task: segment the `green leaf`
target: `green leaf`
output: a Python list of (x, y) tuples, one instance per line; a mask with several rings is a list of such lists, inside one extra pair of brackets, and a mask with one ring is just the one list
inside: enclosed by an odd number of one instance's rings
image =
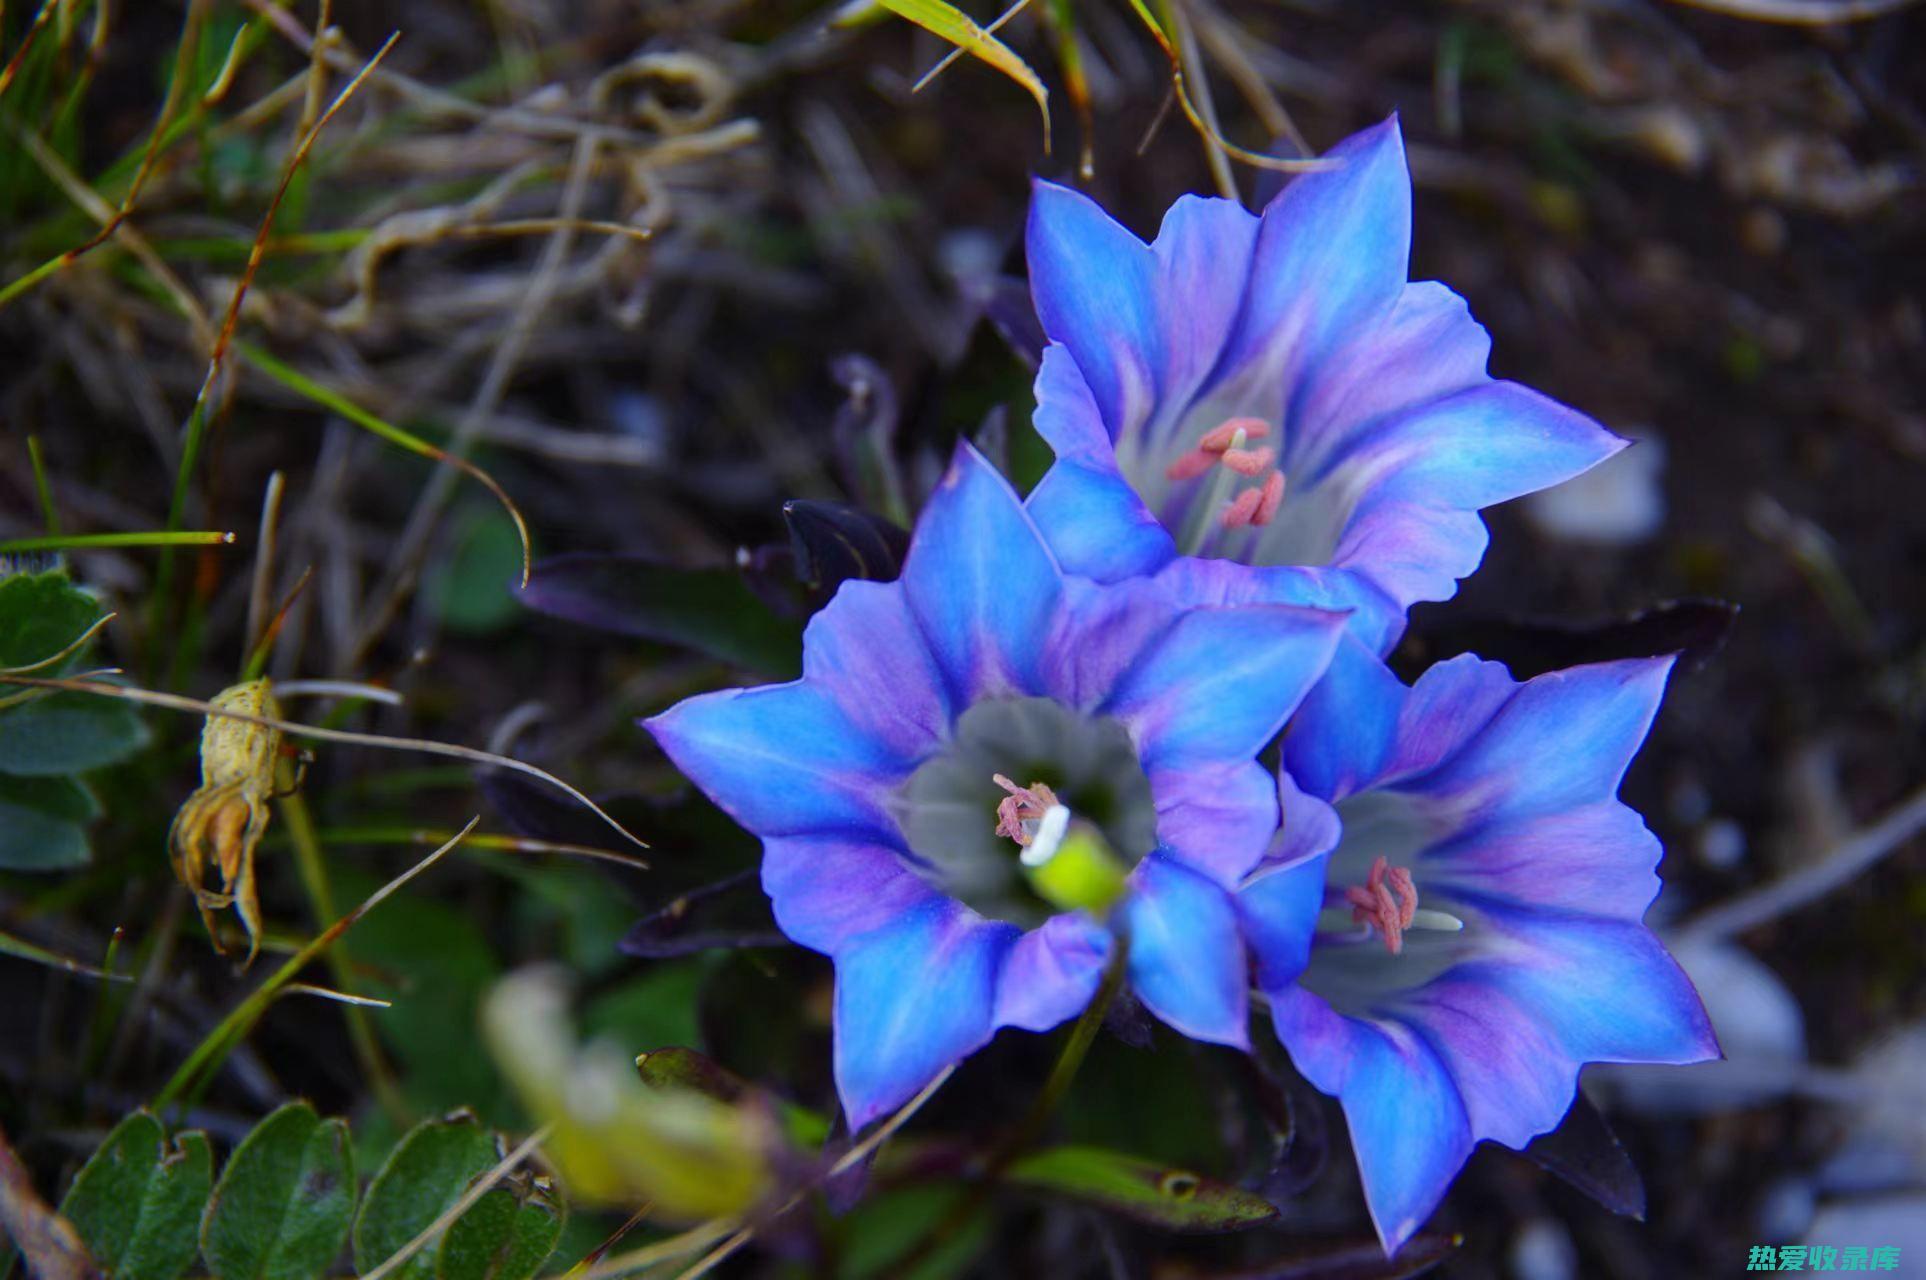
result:
[(1026, 89), (1036, 102), (1041, 113), (1046, 145), (1050, 132), (1048, 92), (1037, 75), (1024, 60), (966, 14), (942, 0), (876, 0), (882, 7), (912, 22), (994, 67)]
[(1277, 1216), (1273, 1205), (1248, 1191), (1184, 1170), (1101, 1148), (1062, 1145), (1026, 1156), (1011, 1165), (1006, 1182), (1015, 1187), (1063, 1196), (1123, 1214), (1174, 1231), (1208, 1232), (1247, 1228)]
[(448, 1230), (439, 1249), (435, 1269), (437, 1280), (530, 1280), (554, 1250), (566, 1220), (566, 1209), (544, 1178), (521, 1178), (489, 1191)]
[(0, 712), (0, 772), (19, 776), (46, 777), (78, 773), (118, 762), (137, 752), (148, 740), (148, 733), (131, 704), (91, 694), (58, 693)]
[[(422, 1123), (405, 1136), (372, 1181), (353, 1229), (353, 1256), (357, 1270), (364, 1273), (385, 1261), (428, 1227), (459, 1199), (473, 1179), (494, 1166), (503, 1156), (494, 1137), (471, 1115), (460, 1113)], [(431, 1242), (393, 1273), (395, 1280), (434, 1280), (436, 1256)]]
[[(39, 663), (64, 649), (101, 617), (103, 611), (98, 601), (74, 584), (63, 570), (34, 574), (20, 574), (0, 579), (0, 668), (17, 669)], [(73, 667), (78, 654), (32, 673), (39, 676), (56, 676)]]
[(340, 1119), (321, 1120), (306, 1101), (286, 1105), (262, 1120), (233, 1153), (201, 1221), (200, 1244), (210, 1269), (221, 1280), (311, 1280), (324, 1274), (339, 1253), (350, 1228), (356, 1189), (348, 1127)]
[(0, 870), (35, 871), (67, 869), (84, 865), (90, 857), (85, 827), (100, 815), (100, 805), (82, 784), (67, 778), (19, 779), (0, 774)]
[(180, 1133), (171, 1147), (157, 1118), (140, 1110), (123, 1119), (82, 1168), (59, 1211), (76, 1227), (91, 1256), (113, 1280), (176, 1280), (195, 1259), (198, 1223), (212, 1187), (212, 1155), (204, 1135), (197, 1132)]

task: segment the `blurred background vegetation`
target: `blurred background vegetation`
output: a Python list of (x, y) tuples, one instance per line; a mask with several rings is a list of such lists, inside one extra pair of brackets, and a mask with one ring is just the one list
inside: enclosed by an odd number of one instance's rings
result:
[[(686, 790), (634, 722), (691, 692), (792, 669), (799, 621), (844, 576), (881, 573), (954, 438), (971, 435), (1027, 484), (1048, 461), (1027, 420), (1037, 334), (1022, 280), (1021, 227), (1033, 173), (1080, 183), (1141, 233), (1185, 190), (1263, 202), (1287, 174), (1242, 155), (1301, 157), (1397, 110), (1418, 186), (1413, 276), (1450, 283), (1494, 334), (1495, 365), (1641, 441), (1597, 475), (1493, 515), (1493, 553), (1456, 602), (1417, 611), (1405, 668), (1469, 647), (1527, 669), (1636, 650), (1692, 653), (1626, 792), (1668, 843), (1663, 919), (1711, 1002), (1731, 1061), (1700, 1073), (1596, 1075), (1594, 1091), (1647, 1183), (1647, 1221), (1613, 1215), (1636, 1191), (1609, 1157), (1479, 1155), (1418, 1255), (1387, 1265), (1372, 1252), (1339, 1120), (1268, 1055), (1260, 1067), (1127, 1023), (1102, 1036), (1052, 1133), (1261, 1198), (1259, 1226), (1201, 1238), (1181, 1213), (1058, 1179), (970, 1203), (942, 1139), (855, 1189), (846, 1175), (720, 1268), (741, 1275), (1382, 1276), (1435, 1262), (1460, 1276), (1663, 1276), (1738, 1271), (1751, 1242), (1898, 1244), (1926, 1259), (1926, 989), (1922, 983), (1926, 493), (1926, 14), (1893, 0), (1171, 0), (1038, 0), (928, 84), (949, 44), (901, 16), (777, 0), (20, 0), (0, 7), (0, 621), (0, 666), (45, 679), (115, 667), (143, 688), (209, 700), (249, 674), (274, 680), (291, 721), (503, 752), (567, 778), (653, 847), (646, 854), (547, 784), (469, 759), (320, 740), (254, 779), (271, 819), (250, 859), (261, 902), (261, 959), (233, 914), (214, 915), (219, 953), (170, 866), (170, 824), (202, 779), (201, 714), (73, 694), (0, 705), (0, 1119), (24, 1174), (0, 1185), (56, 1203), (111, 1127), (144, 1104), (213, 1145), (154, 1168), (215, 1171), (270, 1112), (298, 1151), (334, 1133), (288, 1100), (351, 1122), (349, 1184), (387, 1168), (404, 1131), (461, 1107), (478, 1116), (409, 1141), (457, 1192), (546, 1117), (483, 1042), (482, 1004), (505, 974), (538, 960), (567, 968), (581, 1031), (634, 1053), (682, 1045), (808, 1112), (782, 1120), (792, 1140), (820, 1139), (830, 1111), (827, 963), (772, 936), (748, 838)], [(1017, 1120), (1048, 1071), (1053, 1040), (1005, 1035), (920, 1113), (917, 1132), (971, 1136)], [(581, 628), (522, 606), (523, 525), (536, 555), (625, 553)], [(626, 1212), (579, 1205), (537, 1266), (559, 1272), (623, 1229)], [(472, 836), (323, 949), (316, 934), (479, 816)], [(523, 1179), (515, 1211), (560, 1223), (548, 1189)], [(237, 1275), (205, 1235), (179, 1266)], [(352, 1254), (364, 1272), (429, 1215)], [(115, 1138), (152, 1164), (161, 1135), (135, 1126)], [(890, 6), (940, 28), (942, 6)]]

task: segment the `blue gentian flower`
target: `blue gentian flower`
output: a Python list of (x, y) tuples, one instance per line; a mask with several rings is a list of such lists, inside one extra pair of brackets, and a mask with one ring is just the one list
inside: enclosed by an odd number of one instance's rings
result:
[(1718, 1056), (1714, 1036), (1692, 984), (1641, 919), (1658, 891), (1659, 842), (1615, 793), (1657, 710), (1671, 659), (1622, 661), (1575, 668), (1516, 683), (1500, 665), (1465, 656), (1434, 665), (1408, 688), (1351, 638), (1293, 720), (1282, 749), (1283, 827), (1273, 851), (1238, 900), (1276, 1032), (1305, 1078), (1342, 1102), (1372, 1216), (1387, 1251), (1393, 1251), (1425, 1220), (1480, 1139), (1516, 1148), (1557, 1125), (1573, 1101), (1579, 1069), (1588, 1062), (1690, 1063)]
[(1178, 555), (1202, 558), (1199, 568), (1225, 598), (1310, 601), (1357, 609), (1356, 630), (1382, 653), (1396, 637), (1411, 602), (1447, 598), (1481, 560), (1488, 536), (1477, 511), (1579, 474), (1626, 444), (1584, 416), (1520, 385), (1487, 376), (1488, 337), (1459, 296), (1440, 283), (1407, 281), (1412, 192), (1396, 117), (1332, 149), (1332, 167), (1296, 176), (1258, 217), (1229, 200), (1184, 196), (1171, 209), (1148, 247), (1081, 194), (1041, 181), (1036, 186), (1026, 243), (1033, 294), (1049, 342), (1038, 378), (1035, 425), (1059, 457), (1029, 503), (1064, 568), (1109, 582), (1156, 570)]
[[(1093, 998), (1119, 930), (1129, 934), (1127, 979), (1138, 997), (1163, 1022), (1196, 1039), (1247, 1046), (1248, 964), (1231, 894), (1263, 856), (1280, 822), (1274, 780), (1256, 759), (1324, 668), (1344, 625), (1343, 615), (1296, 607), (1194, 608), (1155, 576), (1107, 586), (1064, 575), (1008, 483), (966, 445), (924, 512), (897, 582), (848, 582), (806, 628), (803, 677), (792, 683), (696, 696), (646, 723), (680, 769), (763, 843), (762, 881), (785, 935), (835, 960), (834, 1071), (850, 1125), (858, 1127), (897, 1105), (1005, 1026), (1043, 1031), (1076, 1014)], [(1112, 910), (1060, 910), (1033, 887), (1077, 829), (1097, 831), (1126, 872)]]

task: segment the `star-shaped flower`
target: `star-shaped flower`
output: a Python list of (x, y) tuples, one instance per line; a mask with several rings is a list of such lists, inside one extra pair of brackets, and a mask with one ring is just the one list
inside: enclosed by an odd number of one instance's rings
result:
[(1516, 683), (1501, 665), (1463, 656), (1432, 666), (1408, 689), (1355, 639), (1347, 637), (1325, 678), (1303, 703), (1284, 739), (1280, 785), (1284, 821), (1276, 846), (1238, 899), (1277, 1033), (1305, 1078), (1342, 1101), (1372, 1217), (1387, 1251), (1394, 1251), (1429, 1215), (1479, 1140), (1518, 1147), (1557, 1125), (1572, 1103), (1580, 1067), (1589, 1062), (1695, 1063), (1719, 1053), (1695, 989), (1642, 918), (1658, 890), (1659, 842), (1615, 793), (1658, 708), (1671, 660), (1632, 660), (1580, 667)]
[(1043, 1031), (1076, 1014), (1093, 998), (1119, 935), (1128, 935), (1128, 983), (1153, 1014), (1189, 1037), (1239, 1046), (1246, 1044), (1248, 969), (1231, 894), (1262, 857), (1279, 823), (1275, 784), (1257, 758), (1323, 670), (1345, 624), (1343, 615), (1295, 606), (1193, 607), (1173, 583), (1152, 576), (1105, 586), (1063, 573), (1009, 484), (966, 445), (923, 513), (899, 581), (847, 583), (807, 627), (803, 677), (793, 683), (700, 695), (647, 722), (676, 765), (764, 844), (762, 879), (784, 933), (835, 960), (835, 1073), (851, 1126), (874, 1120), (1007, 1026)]
[(1064, 567), (1108, 582), (1155, 570), (1181, 555), (1215, 563), (1211, 576), (1224, 598), (1311, 601), (1357, 610), (1357, 632), (1382, 653), (1401, 630), (1412, 602), (1447, 598), (1481, 560), (1488, 538), (1478, 510), (1573, 477), (1626, 445), (1586, 417), (1520, 385), (1487, 376), (1488, 337), (1459, 296), (1439, 283), (1408, 281), (1412, 190), (1395, 117), (1334, 147), (1329, 168), (1299, 175), (1256, 217), (1230, 200), (1185, 196), (1171, 208), (1155, 241), (1147, 246), (1080, 193), (1038, 182), (1026, 240), (1032, 289), (1049, 343), (1038, 378), (1035, 425), (1059, 457), (1029, 504)]

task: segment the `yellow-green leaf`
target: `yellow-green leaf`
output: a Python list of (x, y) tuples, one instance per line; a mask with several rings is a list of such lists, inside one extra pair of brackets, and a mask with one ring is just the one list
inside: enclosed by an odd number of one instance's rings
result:
[(1047, 148), (1050, 129), (1048, 91), (1040, 79), (1024, 60), (968, 15), (943, 0), (877, 0), (880, 5), (994, 67), (1026, 89), (1037, 103), (1041, 114)]

